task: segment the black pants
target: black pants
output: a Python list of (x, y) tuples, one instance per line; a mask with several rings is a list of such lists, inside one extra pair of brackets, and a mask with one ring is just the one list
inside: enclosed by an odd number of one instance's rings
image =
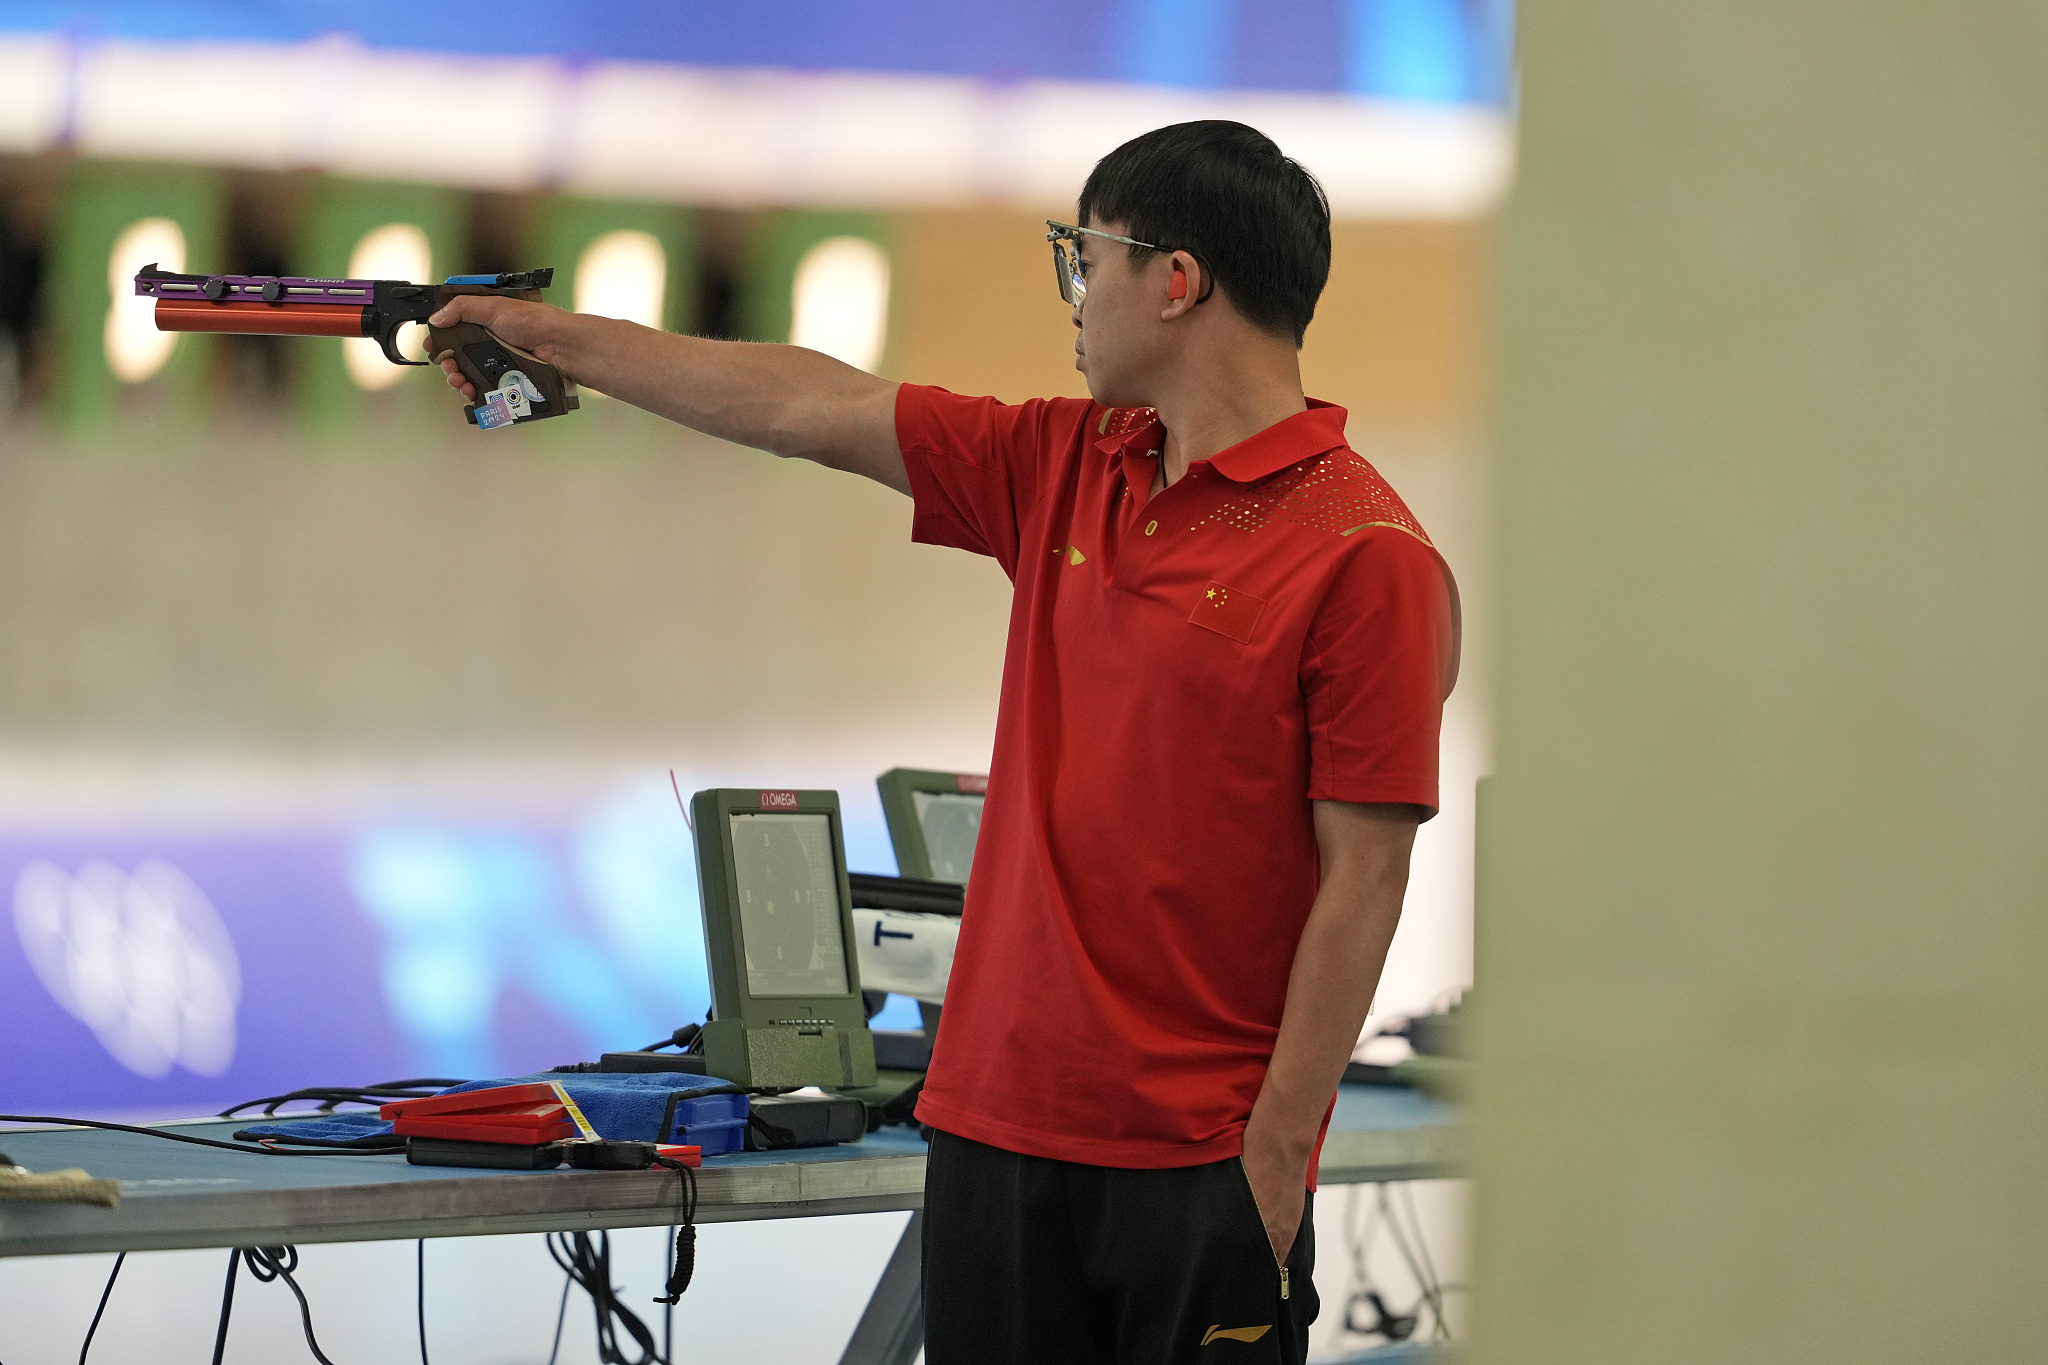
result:
[(927, 1172), (922, 1248), (928, 1365), (1300, 1365), (1319, 1304), (1312, 1284), (1313, 1232), (1309, 1206), (1282, 1276), (1240, 1162), (1236, 1158), (1194, 1167), (1138, 1170), (1092, 1166), (1021, 1155), (941, 1132), (933, 1135)]

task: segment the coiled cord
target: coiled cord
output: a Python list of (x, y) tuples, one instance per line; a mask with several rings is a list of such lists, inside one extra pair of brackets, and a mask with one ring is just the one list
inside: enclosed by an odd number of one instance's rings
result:
[[(591, 1297), (596, 1320), (598, 1358), (602, 1365), (665, 1365), (649, 1327), (621, 1302), (611, 1278), (609, 1234), (601, 1231), (594, 1235), (582, 1232), (547, 1234), (548, 1251), (559, 1267)], [(629, 1359), (619, 1344), (621, 1330), (641, 1351), (637, 1359)]]
[(334, 1365), (321, 1350), (314, 1333), (308, 1300), (292, 1274), (298, 1265), (298, 1255), (295, 1245), (244, 1247), (231, 1249), (212, 1364), (220, 1365), (224, 1354), (232, 1308), (238, 1267), (245, 1263), (252, 1278), (265, 1283), (282, 1279), (296, 1298), (301, 1314), (303, 1330), (309, 1349), (320, 1365)]

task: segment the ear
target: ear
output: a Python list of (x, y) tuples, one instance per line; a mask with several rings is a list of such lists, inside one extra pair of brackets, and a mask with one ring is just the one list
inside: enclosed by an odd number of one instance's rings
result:
[(1184, 314), (1201, 301), (1207, 287), (1200, 262), (1186, 251), (1174, 251), (1169, 258), (1169, 276), (1166, 289), (1167, 304), (1162, 313), (1162, 319), (1176, 318)]

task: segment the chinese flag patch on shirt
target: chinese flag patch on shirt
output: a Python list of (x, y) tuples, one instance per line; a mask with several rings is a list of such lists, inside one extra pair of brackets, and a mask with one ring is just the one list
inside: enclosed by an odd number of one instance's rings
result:
[(1206, 586), (1189, 618), (1191, 622), (1247, 644), (1266, 605), (1266, 599), (1233, 589), (1219, 582), (1211, 581)]

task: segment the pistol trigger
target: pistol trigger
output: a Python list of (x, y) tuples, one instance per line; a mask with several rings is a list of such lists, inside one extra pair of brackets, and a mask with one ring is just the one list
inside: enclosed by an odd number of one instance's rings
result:
[(396, 340), (399, 328), (411, 319), (401, 319), (393, 322), (377, 335), (377, 339), (384, 356), (393, 363), (404, 366), (425, 366), (431, 362), (408, 360), (399, 353)]

